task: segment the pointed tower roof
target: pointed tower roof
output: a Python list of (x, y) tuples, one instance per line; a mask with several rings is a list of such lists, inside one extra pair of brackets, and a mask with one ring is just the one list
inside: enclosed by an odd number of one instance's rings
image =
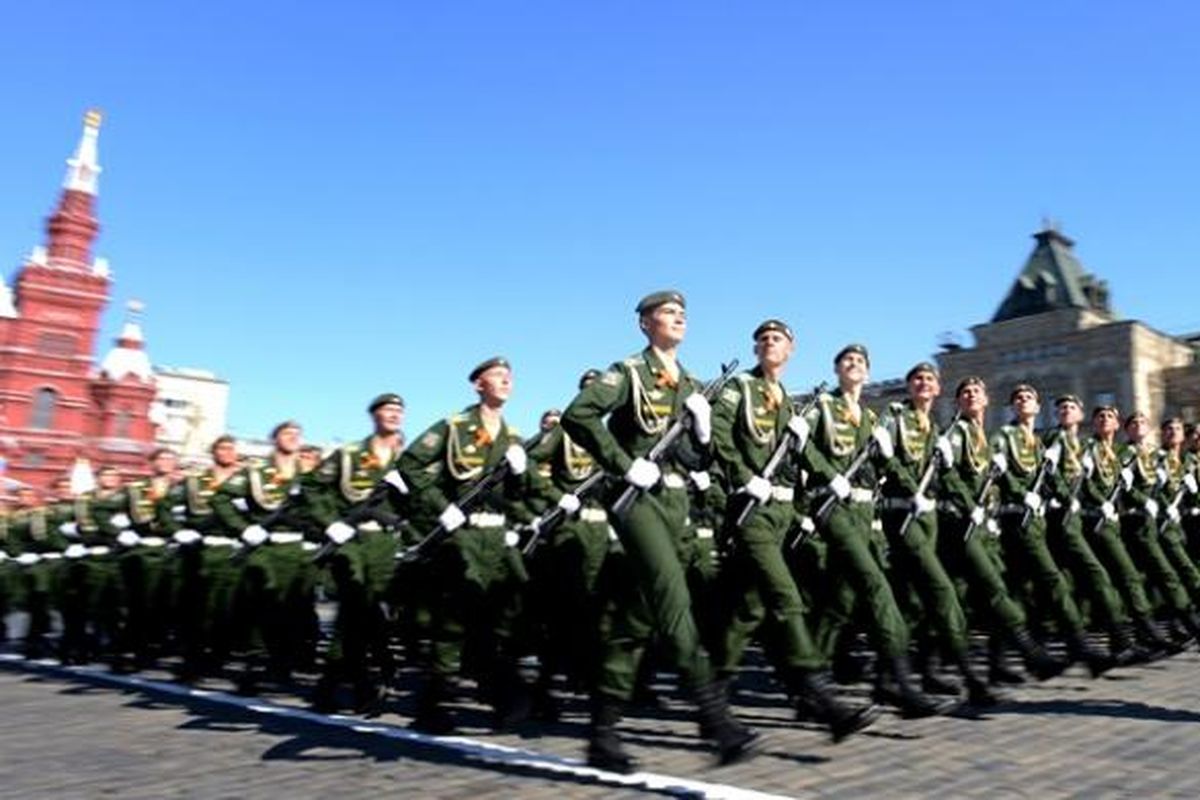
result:
[(74, 154), (67, 162), (68, 167), (63, 184), (64, 189), (82, 192), (93, 196), (97, 194), (97, 181), (102, 168), (98, 164), (97, 142), (102, 115), (98, 109), (90, 109), (85, 113), (83, 133)]
[(85, 114), (83, 132), (74, 154), (67, 162), (67, 169), (58, 205), (47, 221), (46, 266), (57, 269), (92, 270), (92, 246), (99, 231), (95, 210), (98, 177), (101, 169), (97, 161), (97, 144), (101, 115), (99, 111), (90, 110)]
[(992, 322), (1000, 322), (1064, 308), (1077, 308), (1091, 310), (1110, 318), (1114, 316), (1110, 305), (1107, 283), (1086, 272), (1073, 251), (1075, 242), (1060, 232), (1056, 223), (1047, 219), (1041, 230), (1033, 235), (1036, 243), (1021, 272), (993, 317)]
[(144, 383), (150, 381), (153, 376), (152, 367), (148, 356), (144, 349), (144, 340), (140, 323), (140, 315), (144, 307), (139, 301), (130, 301), (127, 305), (127, 317), (115, 347), (106, 355), (101, 364), (101, 375), (111, 380), (119, 381), (131, 374)]

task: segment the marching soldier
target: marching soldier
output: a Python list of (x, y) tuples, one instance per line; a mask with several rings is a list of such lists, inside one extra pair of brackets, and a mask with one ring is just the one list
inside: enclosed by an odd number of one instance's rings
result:
[[(1185, 533), (1188, 552), (1195, 563), (1200, 559), (1200, 495), (1191, 494), (1183, 504), (1183, 528)], [(1191, 467), (1189, 473), (1194, 481), (1200, 482), (1200, 426), (1192, 424), (1187, 426), (1185, 431), (1186, 449), (1191, 454)]]
[[(644, 608), (686, 685), (698, 702), (702, 733), (715, 744), (722, 764), (737, 760), (755, 751), (759, 737), (732, 717), (723, 692), (716, 684), (707, 652), (702, 645), (684, 570), (674, 542), (688, 523), (687, 471), (705, 468), (711, 431), (711, 409), (696, 380), (678, 363), (677, 352), (686, 332), (685, 301), (680, 293), (666, 290), (644, 297), (635, 308), (648, 345), (642, 352), (616, 363), (581, 391), (565, 411), (561, 424), (565, 433), (587, 450), (608, 473), (619, 477), (638, 494), (625, 511), (612, 520), (636, 583), (644, 596)], [(644, 646), (643, 631), (629, 624), (634, 617), (621, 615), (606, 644), (598, 685), (594, 691), (588, 761), (593, 766), (620, 771), (633, 770), (634, 760), (623, 750), (616, 732), (622, 705), (630, 700)], [(691, 437), (660, 463), (645, 458), (673, 418), (691, 413)]]
[[(758, 366), (739, 375), (720, 395), (713, 410), (713, 448), (716, 461), (727, 478), (734, 502), (728, 504), (723, 533), (729, 555), (722, 563), (722, 588), (728, 592), (717, 627), (716, 669), (724, 682), (734, 677), (749, 639), (762, 624), (768, 622), (783, 683), (807, 711), (830, 727), (836, 742), (871, 724), (877, 715), (872, 708), (848, 708), (837, 699), (824, 672), (825, 660), (815, 647), (807, 627), (800, 595), (783, 556), (784, 539), (795, 524), (795, 469), (783, 469), (768, 477), (764, 472), (784, 436), (793, 436), (792, 451), (803, 448), (809, 433), (804, 417), (794, 416), (789, 396), (780, 379), (794, 348), (794, 333), (784, 322), (771, 319), (760, 324), (752, 335)], [(756, 506), (740, 527), (736, 516), (748, 497)]]
[(8, 517), (7, 534), (7, 554), (16, 566), (17, 593), (29, 618), (23, 649), (26, 658), (42, 658), (47, 652), (46, 636), (50, 631), (50, 609), (58, 563), (68, 543), (58, 527), (57, 521), (33, 488), (22, 485), (16, 492), (16, 506)]
[[(432, 585), (436, 595), (432, 610), (432, 650), (426, 682), (421, 691), (412, 728), (425, 733), (444, 734), (454, 731), (455, 721), (447, 707), (454, 680), (461, 668), (464, 642), (469, 635), (483, 641), (478, 651), (491, 657), (485, 681), (486, 693), (496, 712), (495, 725), (502, 730), (519, 724), (529, 713), (529, 700), (518, 672), (513, 628), (519, 609), (520, 585), (526, 578), (511, 528), (532, 518), (522, 504), (524, 496), (534, 492), (536, 471), (527, 470), (528, 457), (517, 432), (504, 420), (502, 411), (512, 392), (512, 372), (508, 360), (496, 356), (477, 365), (468, 376), (479, 398), (478, 403), (437, 423), (423, 433), (401, 457), (397, 468), (411, 492), (411, 520), (418, 530), (431, 530), (438, 525), (452, 535), (431, 554)], [(476, 482), (503, 463), (508, 472), (501, 488), (464, 509), (457, 503)]]
[(1179, 417), (1171, 417), (1161, 424), (1162, 449), (1159, 454), (1158, 492), (1156, 498), (1159, 508), (1160, 541), (1163, 551), (1188, 590), (1193, 606), (1200, 604), (1200, 572), (1187, 553), (1182, 525), (1184, 502), (1197, 493), (1198, 487), (1195, 475), (1194, 456), (1185, 450), (1184, 423)]
[[(892, 454), (890, 435), (877, 425), (876, 413), (860, 404), (861, 391), (869, 376), (869, 355), (864, 345), (852, 344), (841, 349), (833, 360), (840, 388), (831, 393), (822, 393), (805, 419), (811, 433), (799, 463), (810, 475), (809, 489), (818, 504), (831, 497), (835, 502), (825, 520), (816, 520), (827, 552), (827, 570), (836, 590), (821, 614), (817, 630), (817, 645), (827, 657), (860, 601), (867, 612), (871, 635), (881, 663), (878, 696), (896, 704), (907, 719), (923, 717), (948, 712), (954, 704), (933, 699), (920, 691), (913, 682), (908, 652), (909, 641), (906, 623), (898, 609), (889, 581), (872, 550), (876, 466)], [(853, 463), (869, 452), (877, 454), (854, 474), (848, 474)], [(890, 677), (892, 687), (881, 680)]]

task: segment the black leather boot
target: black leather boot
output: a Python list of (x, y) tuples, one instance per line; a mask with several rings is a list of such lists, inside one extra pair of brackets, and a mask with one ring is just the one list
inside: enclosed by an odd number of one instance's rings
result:
[(1090, 644), (1081, 630), (1067, 635), (1066, 640), (1068, 648), (1068, 653), (1071, 659), (1085, 664), (1093, 678), (1100, 676), (1115, 666), (1113, 659)]
[[(989, 676), (989, 682), (993, 684), (1006, 685), (1020, 685), (1025, 682), (1024, 677), (1009, 668), (1006, 662), (1006, 647), (1003, 637), (994, 632), (989, 639), (988, 646)], [(1018, 643), (1018, 647), (1022, 646)]]
[(454, 732), (456, 728), (454, 717), (446, 706), (450, 696), (450, 687), (447, 677), (432, 674), (428, 679), (419, 696), (416, 715), (408, 727), (418, 732), (433, 735), (448, 735)]
[(989, 689), (987, 682), (979, 676), (970, 662), (969, 655), (965, 652), (957, 656), (956, 661), (959, 670), (963, 677), (967, 692), (967, 703), (971, 706), (980, 708), (996, 706), (1001, 699)]
[(1039, 681), (1043, 681), (1059, 675), (1067, 669), (1070, 663), (1053, 657), (1025, 629), (1020, 629), (1013, 634), (1013, 642), (1022, 656), (1027, 670)]
[(914, 683), (907, 655), (897, 655), (889, 660), (891, 677), (895, 684), (896, 704), (904, 719), (916, 719), (948, 713), (958, 706), (957, 700), (937, 700), (921, 692)]
[(590, 732), (587, 750), (587, 764), (598, 769), (625, 774), (633, 772), (637, 765), (636, 760), (625, 751), (616, 732), (616, 726), (621, 718), (621, 702), (597, 694), (592, 700)]
[(1127, 624), (1114, 625), (1110, 632), (1109, 643), (1109, 654), (1115, 666), (1126, 666), (1148, 662), (1151, 658), (1150, 653), (1139, 645), (1132, 634), (1131, 626)]
[(833, 742), (838, 743), (854, 733), (870, 726), (879, 717), (879, 709), (874, 705), (854, 707), (843, 704), (834, 692), (831, 680), (824, 674), (806, 670), (796, 670), (792, 677), (790, 691), (797, 699), (797, 715), (824, 723), (829, 726)]
[(1157, 656), (1171, 655), (1181, 652), (1183, 648), (1177, 645), (1161, 633), (1150, 616), (1142, 616), (1135, 619), (1133, 624), (1136, 635), (1141, 644)]
[(698, 719), (702, 733), (717, 749), (718, 763), (724, 765), (736, 762), (754, 756), (759, 748), (761, 738), (759, 734), (746, 727), (734, 718), (729, 709), (724, 691), (713, 682), (697, 689), (696, 698), (698, 709)]

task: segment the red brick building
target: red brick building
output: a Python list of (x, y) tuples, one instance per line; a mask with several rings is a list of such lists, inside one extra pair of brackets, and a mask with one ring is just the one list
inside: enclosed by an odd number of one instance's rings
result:
[(58, 205), (46, 221), (46, 244), (32, 251), (17, 273), (12, 290), (0, 280), (0, 454), (4, 458), (5, 477), (44, 488), (71, 470), (80, 458), (94, 466), (113, 464), (128, 474), (143, 474), (155, 431), (148, 412), (155, 393), (154, 379), (137, 318), (140, 309), (135, 303), (117, 343), (98, 366), (94, 355), (100, 318), (109, 298), (110, 278), (107, 261), (93, 256), (92, 248), (100, 228), (95, 211), (98, 177), (97, 145), (101, 116), (92, 110), (85, 117), (83, 133), (67, 171)]

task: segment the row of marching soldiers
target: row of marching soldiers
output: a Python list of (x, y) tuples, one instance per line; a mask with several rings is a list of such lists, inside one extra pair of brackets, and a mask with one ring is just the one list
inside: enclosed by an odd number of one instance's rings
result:
[[(1178, 653), (1200, 634), (1196, 435), (1175, 418), (1161, 424), (1161, 447), (1151, 446), (1149, 419), (1105, 406), (1092, 409), (1089, 433), (1079, 397), (1056, 397), (1057, 428), (1035, 433), (1042, 401), (1035, 386), (1020, 385), (1009, 396), (1013, 421), (990, 433), (984, 428), (990, 400), (984, 381), (970, 377), (955, 387), (955, 419), (939, 430), (932, 411), (942, 389), (935, 366), (919, 363), (907, 375), (909, 398), (878, 415), (860, 402), (871, 364), (866, 347), (850, 344), (834, 356), (835, 389), (820, 388), (798, 409), (781, 381), (796, 341), (785, 322), (770, 319), (753, 330), (755, 367), (701, 384), (678, 360), (688, 321), (683, 295), (666, 290), (644, 297), (635, 310), (646, 349), (581, 378), (578, 394), (562, 413), (548, 411), (539, 434), (526, 442), (503, 418), (514, 370), (505, 358), (490, 358), (469, 373), (478, 401), (404, 443), (402, 398), (386, 393), (370, 403), (373, 433), (321, 460), (302, 461), (299, 425), (285, 422), (273, 431), (274, 453), (264, 462), (241, 466), (231, 439), (217, 440), (210, 469), (180, 477), (169, 451), (156, 454), (152, 479), (123, 487), (114, 470), (101, 470), (96, 491), (47, 506), (23, 496), (4, 516), (0, 611), (18, 603), (30, 613), (27, 652), (41, 653), (53, 603), (64, 619), (58, 654), (65, 662), (107, 657), (117, 669), (140, 669), (171, 653), (181, 679), (195, 680), (232, 666), (241, 692), (318, 668), (314, 707), (378, 713), (395, 670), (393, 644), (424, 669), (412, 727), (430, 734), (452, 733), (459, 678), (474, 678), (501, 729), (556, 716), (562, 691), (583, 691), (590, 699), (589, 764), (621, 772), (635, 768), (617, 733), (623, 709), (648, 692), (656, 669), (674, 672), (695, 704), (701, 734), (725, 764), (756, 753), (760, 737), (736, 719), (728, 704), (748, 644), (758, 642), (798, 717), (826, 724), (836, 742), (872, 723), (879, 711), (843, 701), (831, 676), (854, 680), (863, 633), (874, 656), (874, 698), (911, 719), (1000, 702), (997, 686), (1026, 680), (1008, 659), (1015, 651), (1030, 678), (1047, 681), (1077, 662), (1093, 674)], [(332, 640), (322, 649), (314, 599), (318, 587), (338, 602)], [(986, 667), (970, 655), (971, 631), (987, 635)], [(519, 666), (532, 653), (539, 669), (532, 683)]]

